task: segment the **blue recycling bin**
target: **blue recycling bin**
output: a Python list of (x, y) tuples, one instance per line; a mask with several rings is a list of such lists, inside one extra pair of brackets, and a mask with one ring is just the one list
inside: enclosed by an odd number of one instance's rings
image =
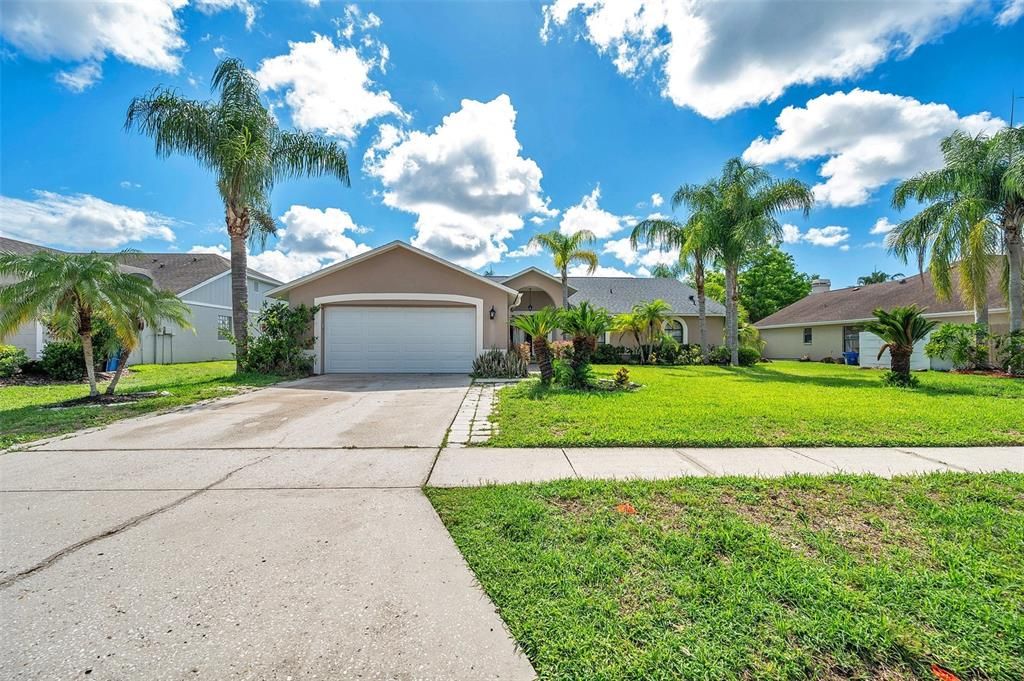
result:
[(842, 352), (846, 365), (859, 365), (859, 352), (854, 351)]

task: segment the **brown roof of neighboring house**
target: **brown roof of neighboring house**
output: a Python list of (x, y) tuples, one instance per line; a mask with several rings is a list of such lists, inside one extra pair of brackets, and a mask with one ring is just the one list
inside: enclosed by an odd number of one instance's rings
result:
[[(133, 253), (125, 256), (123, 263), (132, 270), (149, 276), (157, 287), (178, 294), (230, 270), (230, 262), (222, 256), (212, 253)], [(25, 255), (41, 250), (56, 252), (62, 251), (4, 237), (0, 237), (0, 250)], [(270, 282), (280, 284), (278, 280), (250, 269), (250, 274), (266, 279)]]
[[(757, 322), (755, 326), (760, 328), (871, 319), (876, 308), (888, 309), (914, 304), (926, 309), (927, 313), (973, 312), (972, 306), (963, 304), (957, 293), (959, 289), (959, 273), (953, 270), (953, 295), (947, 300), (939, 300), (936, 295), (928, 272), (898, 280), (874, 284), (844, 288), (810, 295)], [(1005, 304), (999, 288), (1000, 271), (993, 267), (988, 293), (991, 308), (999, 308)]]

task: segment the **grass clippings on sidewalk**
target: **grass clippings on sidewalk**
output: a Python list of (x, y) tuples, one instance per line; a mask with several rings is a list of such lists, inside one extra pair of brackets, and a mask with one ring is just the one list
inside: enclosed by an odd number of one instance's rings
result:
[(934, 679), (929, 665), (938, 664), (965, 679), (1022, 679), (1024, 667), (1024, 474), (943, 474), (888, 480), (871, 477), (797, 477), (780, 480), (690, 479), (655, 482), (567, 481), (545, 484), (426, 491), (465, 557), (543, 679)]

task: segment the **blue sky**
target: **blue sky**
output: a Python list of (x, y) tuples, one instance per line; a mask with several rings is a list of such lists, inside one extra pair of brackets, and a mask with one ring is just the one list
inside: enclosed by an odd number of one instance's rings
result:
[(713, 176), (728, 157), (739, 155), (815, 186), (817, 206), (810, 216), (785, 215), (785, 244), (801, 269), (846, 285), (872, 270), (914, 271), (885, 254), (884, 231), (901, 217), (888, 206), (893, 182), (935, 165), (938, 139), (957, 128), (989, 132), (1008, 121), (1011, 88), (1024, 95), (1024, 0), (977, 2), (640, 2), (362, 3), (238, 0), (154, 0), (150, 3), (4, 2), (0, 90), (0, 233), (71, 249), (215, 250), (226, 245), (221, 207), (211, 176), (188, 157), (156, 158), (150, 140), (121, 129), (128, 100), (160, 84), (195, 98), (209, 98), (209, 76), (221, 55), (238, 56), (256, 73), (282, 125), (318, 131), (345, 143), (353, 170), (350, 189), (325, 179), (282, 182), (271, 197), (282, 231), (252, 263), (270, 274), (287, 279), (398, 238), (480, 271), (510, 272), (549, 261), (523, 247), (539, 230), (589, 228), (599, 233), (602, 273), (640, 274), (673, 254), (626, 248), (625, 237), (637, 218), (672, 212), (667, 200), (677, 186)]

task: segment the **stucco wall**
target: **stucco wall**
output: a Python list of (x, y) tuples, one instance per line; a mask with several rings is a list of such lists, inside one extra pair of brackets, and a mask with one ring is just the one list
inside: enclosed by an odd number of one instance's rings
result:
[[(535, 271), (529, 271), (501, 283), (513, 289), (522, 290), (526, 288), (539, 289), (533, 292), (532, 300), (534, 311), (547, 306), (562, 307), (562, 291), (561, 284)], [(522, 301), (520, 306), (513, 308), (515, 310), (526, 310), (529, 300), (528, 294), (524, 292)]]
[[(297, 286), (285, 294), (291, 305), (313, 305), (315, 298), (341, 294), (407, 293), (460, 295), (483, 299), (483, 348), (506, 348), (508, 344), (508, 308), (511, 301), (509, 294), (492, 285), (421, 255), (401, 248), (396, 248)], [(414, 304), (415, 300), (407, 302), (396, 300), (389, 304)], [(359, 306), (373, 305), (373, 301), (360, 301)], [(495, 319), (489, 319), (489, 310), (494, 307)]]

